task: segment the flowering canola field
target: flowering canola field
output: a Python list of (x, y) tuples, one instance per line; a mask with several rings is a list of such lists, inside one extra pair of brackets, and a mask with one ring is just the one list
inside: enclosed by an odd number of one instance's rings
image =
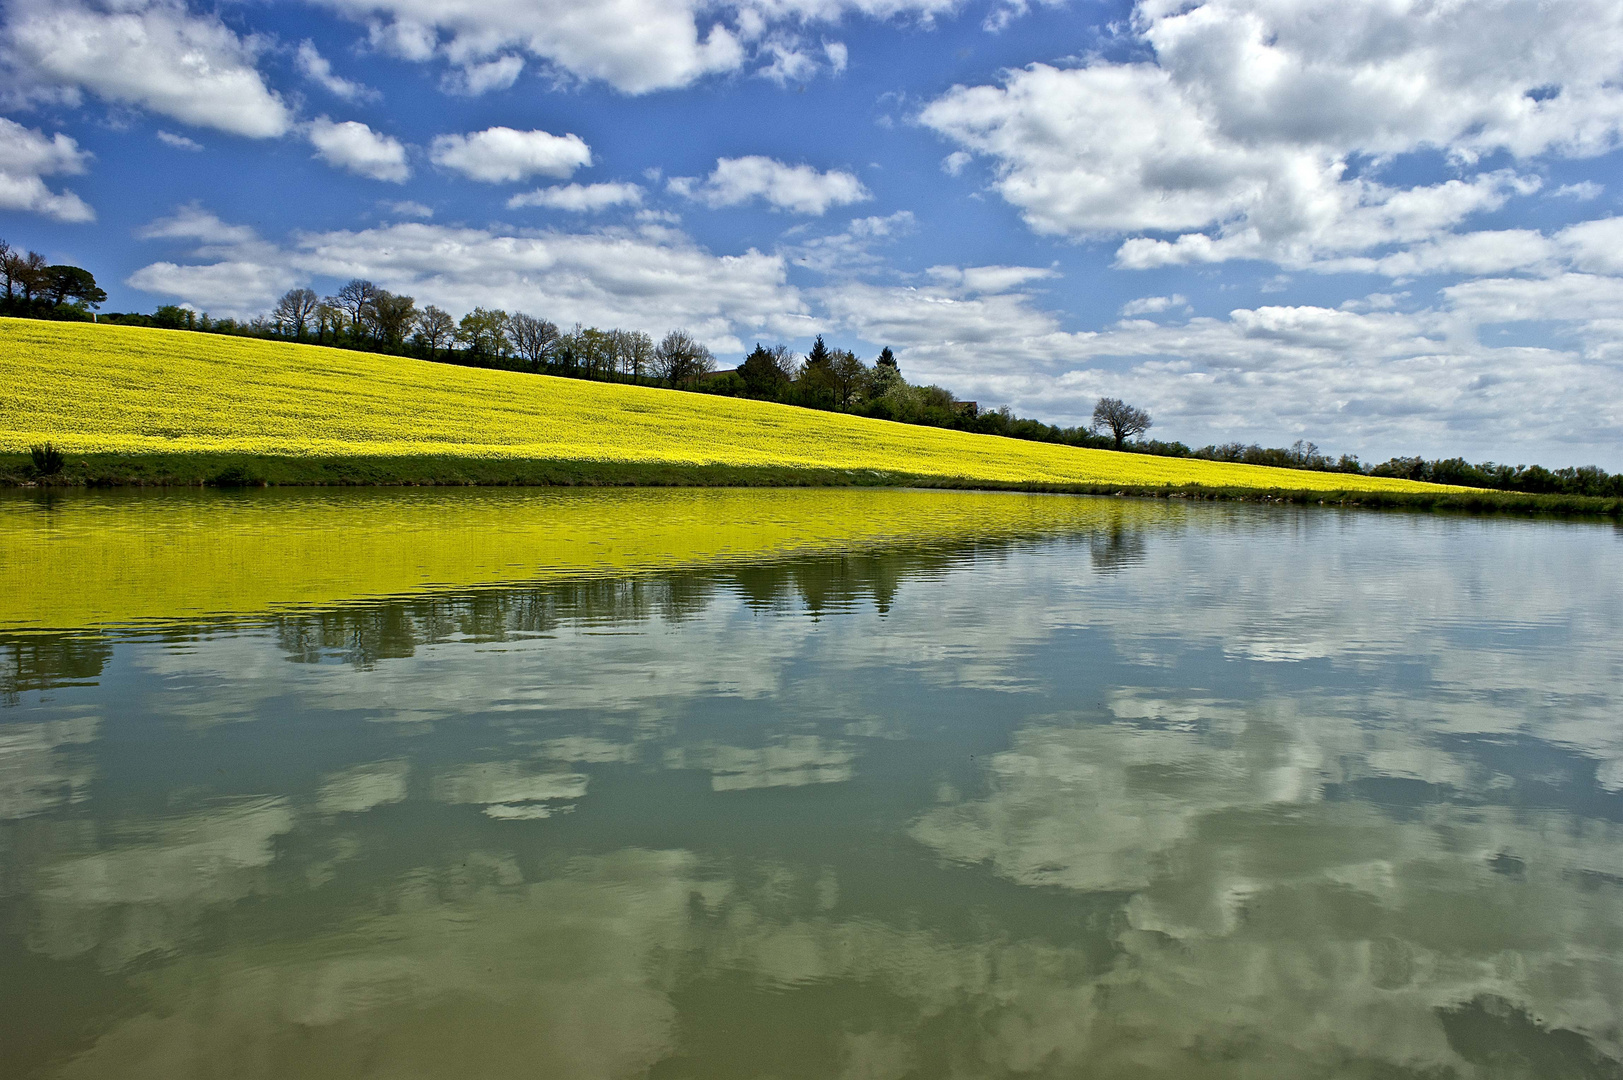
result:
[(0, 451), (17, 452), (48, 440), (69, 453), (237, 453), (279, 456), (424, 456), (869, 470), (992, 483), (1175, 485), (1323, 490), (1437, 490), (1416, 482), (1081, 449), (916, 426), (739, 399), (463, 367), (306, 345), (142, 328), (0, 319)]

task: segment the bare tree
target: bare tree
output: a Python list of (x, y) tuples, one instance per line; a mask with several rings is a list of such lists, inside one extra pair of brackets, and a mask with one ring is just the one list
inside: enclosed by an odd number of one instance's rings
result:
[(415, 340), (426, 348), (430, 359), (434, 358), (440, 348), (449, 346), (456, 334), (457, 326), (455, 320), (448, 313), (434, 305), (428, 305), (418, 313), (416, 320)]
[(671, 330), (654, 350), (654, 373), (673, 387), (690, 384), (704, 374), (714, 369), (715, 364), (712, 352), (685, 330)]
[(508, 334), (515, 352), (528, 363), (533, 371), (539, 371), (552, 352), (560, 336), (559, 329), (553, 322), (522, 313), (510, 315), (508, 323)]
[(639, 331), (624, 332), (621, 342), (622, 354), (621, 358), (626, 372), (639, 380), (652, 365), (656, 346), (649, 334)]
[(353, 279), (338, 291), (333, 299), (346, 313), (350, 325), (357, 334), (371, 322), (371, 310), (378, 292), (377, 287), (369, 280)]
[(324, 342), (327, 331), (331, 330), (335, 342), (346, 324), (347, 318), (346, 312), (335, 297), (326, 297), (318, 303), (315, 313), (317, 343)]
[(14, 299), (15, 280), (14, 275), (14, 262), (18, 257), (8, 243), (0, 238), (0, 276), (4, 276), (5, 292), (5, 300), (9, 302)]
[(30, 251), (22, 256), (12, 255), (11, 272), (23, 294), (24, 302), (31, 308), (36, 295), (48, 288), (47, 263), (43, 256), (36, 252)]
[(273, 321), (296, 340), (302, 340), (304, 333), (316, 314), (321, 302), (313, 290), (306, 288), (289, 289), (278, 301), (272, 312)]
[(1150, 413), (1129, 405), (1119, 399), (1102, 397), (1097, 402), (1092, 419), (1094, 428), (1104, 427), (1109, 429), (1114, 439), (1114, 449), (1121, 450), (1127, 437), (1141, 434), (1153, 426)]

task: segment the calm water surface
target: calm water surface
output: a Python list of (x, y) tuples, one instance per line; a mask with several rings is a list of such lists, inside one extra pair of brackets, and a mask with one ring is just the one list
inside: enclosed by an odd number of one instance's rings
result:
[[(312, 575), (357, 576), (345, 556), (402, 535), (399, 493), (373, 529), (353, 494), (8, 500), (0, 511), (0, 798), (0, 1074), (9, 1077), (937, 1078), (942, 1077), (1623, 1077), (1623, 535), (1611, 526), (1014, 496), (866, 494), (863, 515), (936, 514), (942, 528), (797, 554), (740, 528), (783, 513), (775, 493), (532, 494), (425, 494), (434, 521), (477, 503), (485, 543), (511, 520), (592, 522), (601, 543), (686, 521), (681, 559), (560, 566), (551, 555), (464, 562), (502, 571), (389, 595), (300, 591), (268, 553), (307, 552)], [(42, 567), (123, 505), (132, 524), (104, 554), (73, 547), (70, 571)], [(851, 495), (798, 493), (795, 513), (850, 528)], [(1019, 527), (965, 528), (1001, 499), (1023, 500)], [(179, 519), (215, 553), (168, 563)], [(214, 585), (236, 606), (202, 617)]]

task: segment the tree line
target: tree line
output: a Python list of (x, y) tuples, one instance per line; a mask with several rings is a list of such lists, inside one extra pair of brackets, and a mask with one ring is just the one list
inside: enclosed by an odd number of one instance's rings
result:
[[(1149, 412), (1116, 398), (1099, 398), (1089, 425), (1062, 427), (1015, 415), (1010, 409), (983, 410), (940, 386), (908, 383), (888, 345), (870, 365), (849, 350), (829, 347), (819, 335), (803, 358), (784, 345), (756, 345), (736, 368), (719, 371), (714, 353), (685, 329), (671, 330), (657, 342), (644, 331), (576, 326), (564, 333), (554, 322), (531, 314), (477, 306), (459, 319), (432, 303), (419, 307), (413, 297), (390, 292), (365, 279), (354, 279), (324, 298), (309, 288), (289, 289), (266, 314), (246, 320), (219, 318), (178, 305), (162, 305), (152, 314), (101, 314), (102, 322), (289, 340), (415, 357), (431, 361), (683, 389), (1054, 444), (1306, 470), (1404, 478), (1460, 486), (1529, 493), (1623, 497), (1623, 476), (1594, 466), (1560, 468), (1402, 456), (1367, 466), (1353, 454), (1332, 458), (1304, 439), (1285, 449), (1235, 442), (1198, 447), (1143, 438), (1154, 424)], [(90, 320), (106, 295), (82, 267), (49, 265), (38, 253), (16, 251), (0, 239), (1, 315)]]
[(43, 318), (90, 320), (92, 310), (107, 299), (106, 293), (98, 287), (93, 275), (83, 268), (64, 264), (53, 265), (37, 252), (16, 250), (0, 238), (0, 276), (4, 285), (4, 293), (0, 300), (0, 315)]

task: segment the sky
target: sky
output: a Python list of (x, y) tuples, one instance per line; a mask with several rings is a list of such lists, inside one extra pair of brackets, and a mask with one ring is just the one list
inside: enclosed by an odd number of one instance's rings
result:
[(460, 314), (483, 304), (572, 324), (695, 333), (730, 367), (757, 341), (805, 350), (817, 334), (868, 359), (890, 345), (910, 382), (939, 382), (963, 398), (1061, 424), (1086, 423), (1098, 396), (1121, 397), (1154, 415), (1153, 436), (1190, 443), (1312, 441), (1328, 452), (1623, 467), (1623, 218), (1615, 175), (1623, 154), (1623, 5), (1611, 0), (1174, 0), (349, 0), (201, 5), (175, 0), (0, 0), (0, 239), (95, 272), (115, 312), (179, 302), (220, 317), (261, 315), (290, 287), (330, 292), (354, 276)]

